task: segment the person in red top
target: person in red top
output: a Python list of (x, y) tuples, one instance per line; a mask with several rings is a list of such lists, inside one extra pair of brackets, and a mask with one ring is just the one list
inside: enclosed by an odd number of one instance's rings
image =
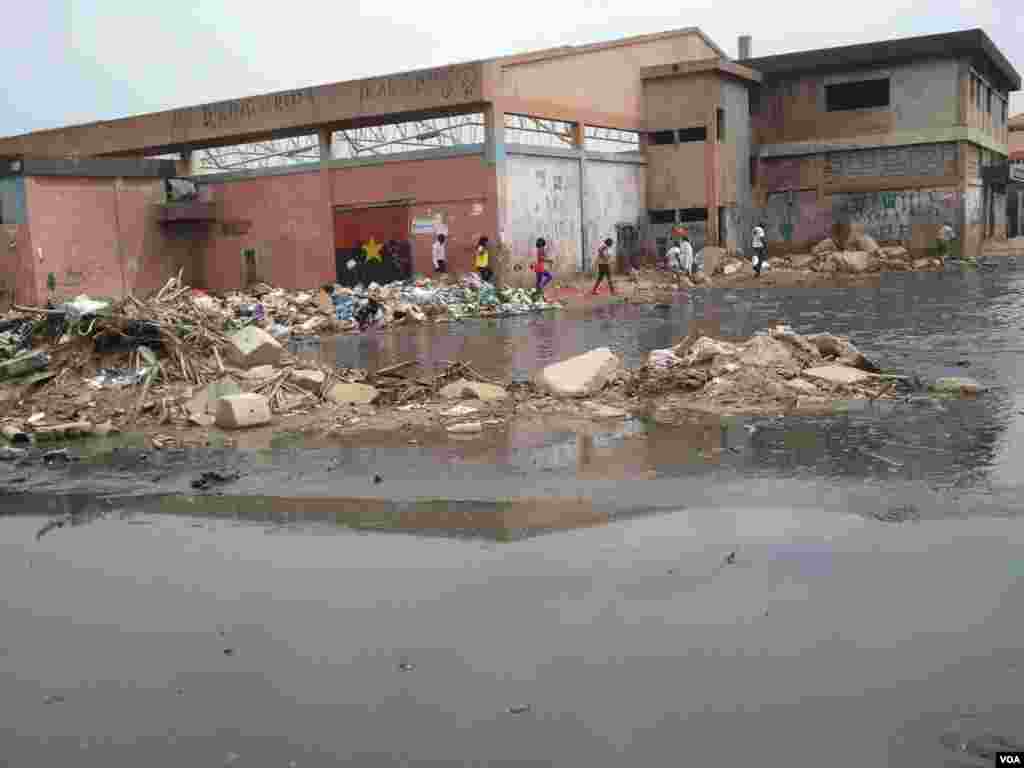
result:
[(546, 265), (552, 261), (546, 257), (546, 242), (544, 238), (538, 238), (536, 242), (536, 262), (533, 267), (536, 274), (536, 291), (539, 298), (543, 299), (543, 293), (545, 286), (552, 280), (552, 276)]

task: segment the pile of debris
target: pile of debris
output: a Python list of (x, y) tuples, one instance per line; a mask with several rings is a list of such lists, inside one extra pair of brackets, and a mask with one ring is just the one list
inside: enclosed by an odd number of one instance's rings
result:
[(863, 234), (854, 234), (846, 241), (844, 249), (840, 249), (835, 240), (828, 238), (817, 243), (808, 254), (794, 254), (768, 259), (768, 265), (773, 269), (786, 269), (830, 273), (861, 274), (886, 271), (916, 271), (942, 269), (943, 262), (934, 256), (914, 259), (904, 246), (881, 246), (870, 236)]
[(560, 305), (543, 301), (531, 291), (508, 288), (497, 288), (471, 273), (454, 282), (425, 279), (381, 285), (373, 284), (351, 288), (328, 284), (317, 291), (288, 291), (263, 284), (255, 286), (246, 292), (232, 292), (222, 297), (200, 292), (195, 298), (196, 303), (208, 314), (222, 318), (227, 328), (236, 329), (249, 325), (257, 325), (279, 339), (295, 336), (321, 335), (364, 331), (372, 327), (389, 327), (408, 323), (439, 322), (475, 317), (498, 317), (557, 309)]
[(778, 326), (742, 342), (691, 335), (672, 348), (650, 352), (647, 364), (631, 374), (623, 386), (628, 397), (659, 397), (658, 411), (699, 410), (720, 413), (756, 413), (830, 409), (837, 401), (857, 399), (881, 399), (895, 397), (911, 385), (904, 377), (883, 375), (877, 365), (847, 340), (829, 334), (801, 335), (786, 326)]

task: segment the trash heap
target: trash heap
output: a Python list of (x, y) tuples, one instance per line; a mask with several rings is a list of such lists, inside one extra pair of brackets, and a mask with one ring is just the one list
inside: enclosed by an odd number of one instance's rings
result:
[(632, 373), (625, 385), (627, 396), (659, 397), (662, 410), (696, 410), (739, 413), (785, 412), (792, 410), (829, 409), (841, 400), (893, 398), (914, 385), (905, 377), (880, 374), (880, 368), (846, 339), (827, 334), (801, 335), (781, 324), (742, 342), (730, 341), (695, 335), (687, 337), (674, 347), (651, 352), (646, 365)]

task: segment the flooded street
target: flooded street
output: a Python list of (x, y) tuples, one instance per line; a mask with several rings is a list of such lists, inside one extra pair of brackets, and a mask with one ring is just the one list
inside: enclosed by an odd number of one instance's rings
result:
[[(311, 442), (288, 435), (229, 449), (146, 451), (129, 436), (73, 446), (81, 460), (53, 467), (15, 462), (0, 465), (0, 765), (175, 766), (709, 765), (721, 761), (762, 765), (988, 766), (999, 749), (1024, 748), (1024, 591), (1024, 486), (1019, 453), (1024, 427), (1024, 270), (1005, 262), (992, 269), (884, 275), (878, 288), (684, 292), (670, 305), (615, 304), (590, 310), (420, 327), (331, 339), (304, 352), (339, 365), (375, 369), (414, 357), (428, 368), (461, 359), (489, 377), (524, 379), (549, 362), (608, 345), (631, 366), (695, 328), (712, 335), (745, 336), (781, 321), (801, 333), (843, 334), (888, 369), (922, 377), (968, 375), (991, 389), (975, 399), (942, 400), (923, 396), (844, 408), (822, 418), (700, 418), (672, 427), (637, 418), (596, 426), (535, 417), (469, 438), (397, 433), (369, 443)], [(239, 473), (238, 479), (201, 493), (191, 483), (204, 470)]]

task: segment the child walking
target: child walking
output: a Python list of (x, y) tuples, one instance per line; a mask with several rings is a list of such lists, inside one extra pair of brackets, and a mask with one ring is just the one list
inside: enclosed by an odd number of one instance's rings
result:
[(490, 239), (486, 236), (482, 236), (478, 242), (475, 265), (482, 280), (486, 282), (490, 282), (493, 276), (493, 272), (489, 267), (489, 251), (488, 244)]
[(592, 295), (596, 295), (602, 280), (607, 279), (610, 293), (614, 296), (615, 290), (611, 275), (611, 262), (613, 254), (613, 239), (607, 238), (599, 249), (597, 254), (598, 276), (592, 291)]
[(536, 293), (538, 298), (543, 300), (544, 296), (544, 289), (548, 283), (552, 281), (552, 274), (548, 270), (546, 265), (552, 261), (546, 257), (546, 242), (544, 238), (538, 238), (536, 242), (536, 261), (534, 265), (534, 269), (536, 273)]

